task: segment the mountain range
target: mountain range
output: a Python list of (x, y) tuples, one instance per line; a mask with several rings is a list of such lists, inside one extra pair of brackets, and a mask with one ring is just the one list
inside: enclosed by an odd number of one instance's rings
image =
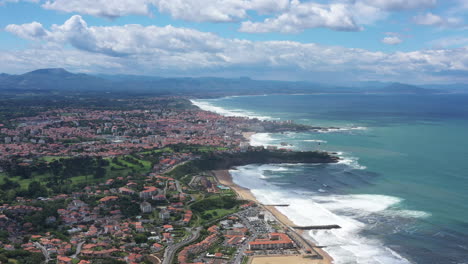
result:
[(468, 92), (468, 85), (462, 84), (417, 86), (400, 83), (368, 82), (351, 84), (347, 87), (308, 82), (299, 82), (254, 80), (246, 77), (229, 79), (208, 77), (196, 78), (170, 78), (147, 76), (125, 75), (95, 75), (79, 73), (73, 73), (61, 68), (53, 68), (49, 69), (40, 69), (18, 75), (0, 74), (0, 90), (15, 92), (46, 92), (50, 91), (63, 92), (84, 92), (91, 91), (114, 92), (127, 92), (160, 95), (167, 95), (211, 97), (234, 95), (311, 93), (381, 93), (416, 94)]

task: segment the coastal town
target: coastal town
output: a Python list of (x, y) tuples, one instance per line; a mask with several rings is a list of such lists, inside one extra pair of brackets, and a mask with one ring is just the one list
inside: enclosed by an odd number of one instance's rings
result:
[[(0, 263), (57, 263), (61, 264), (112, 263), (200, 264), (330, 263), (328, 255), (301, 235), (301, 230), (295, 229), (292, 223), (272, 205), (264, 205), (258, 202), (252, 194), (235, 185), (226, 168), (220, 168), (215, 159), (224, 159), (225, 166), (231, 166), (229, 159), (236, 160), (247, 155), (292, 155), (288, 149), (253, 147), (249, 145), (249, 136), (258, 132), (279, 132), (311, 129), (285, 121), (264, 121), (239, 117), (225, 117), (193, 107), (179, 107), (177, 103), (184, 99), (174, 98), (163, 104), (158, 97), (142, 101), (132, 100), (133, 109), (51, 108), (33, 115), (6, 120), (0, 126), (1, 143), (0, 148)], [(330, 162), (336, 161), (323, 153), (311, 153), (315, 158)]]

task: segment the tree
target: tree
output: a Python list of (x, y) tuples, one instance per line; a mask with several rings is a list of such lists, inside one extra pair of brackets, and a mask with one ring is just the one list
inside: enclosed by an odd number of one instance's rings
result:
[(97, 167), (99, 168), (96, 168), (94, 175), (94, 178), (103, 178), (105, 177), (107, 172), (105, 168), (101, 167)]
[(29, 197), (47, 196), (47, 189), (40, 183), (36, 181), (34, 181), (30, 183), (28, 187), (28, 193), (27, 193)]
[(6, 178), (5, 177), (4, 182), (0, 187), (2, 190), (6, 191), (18, 188), (21, 186), (15, 181), (13, 181), (8, 178)]
[(148, 240), (146, 235), (142, 234), (138, 234), (134, 236), (135, 242), (138, 244), (146, 243)]

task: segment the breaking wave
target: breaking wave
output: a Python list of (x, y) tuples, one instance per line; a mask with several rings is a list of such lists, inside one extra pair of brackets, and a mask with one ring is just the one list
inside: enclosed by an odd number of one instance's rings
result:
[(273, 120), (277, 119), (269, 116), (264, 116), (255, 114), (255, 113), (240, 109), (227, 109), (220, 107), (214, 105), (206, 100), (197, 100), (191, 99), (193, 100), (190, 100), (192, 104), (198, 107), (203, 110), (212, 112), (225, 116), (232, 116), (241, 117), (252, 118), (250, 119), (256, 118), (260, 120)]
[(399, 210), (398, 206), (403, 200), (399, 198), (385, 195), (363, 194), (339, 195), (334, 194), (324, 195), (320, 192), (302, 191), (285, 188), (282, 184), (278, 186), (270, 182), (272, 172), (283, 171), (289, 167), (283, 165), (246, 165), (230, 171), (235, 183), (250, 190), (260, 202), (267, 204), (286, 203), (290, 205), (289, 207), (278, 207), (277, 209), (287, 216), (291, 221), (300, 226), (338, 224), (342, 229), (310, 231), (309, 235), (315, 243), (323, 247), (334, 259), (334, 263), (339, 264), (363, 263), (370, 264), (406, 264), (410, 262), (386, 246), (379, 240), (365, 237), (359, 233), (369, 228), (370, 224), (362, 219), (392, 215), (404, 218), (418, 218), (427, 217), (427, 213), (417, 211)]

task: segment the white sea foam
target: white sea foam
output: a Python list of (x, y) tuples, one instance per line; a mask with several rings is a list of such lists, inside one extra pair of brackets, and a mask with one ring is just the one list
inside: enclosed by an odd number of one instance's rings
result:
[(288, 144), (283, 144), (281, 143), (285, 141), (283, 140), (274, 138), (273, 136), (275, 135), (279, 135), (280, 134), (264, 133), (258, 133), (251, 136), (249, 144), (252, 146), (258, 146), (269, 147), (269, 146), (286, 149), (297, 149), (297, 146), (292, 145)]
[(427, 218), (431, 216), (431, 214), (427, 212), (414, 210), (388, 210), (384, 212), (381, 214), (388, 216), (410, 218)]
[(361, 131), (365, 131), (369, 129), (367, 127), (357, 126), (352, 126), (350, 127), (330, 128), (326, 128), (318, 130), (319, 133), (331, 133), (344, 132)]
[(355, 157), (348, 156), (342, 153), (337, 153), (337, 154), (340, 158), (339, 162), (336, 164), (343, 164), (348, 166), (353, 169), (362, 170), (364, 170), (368, 167), (359, 164), (358, 162), (359, 158)]
[(216, 106), (209, 102), (205, 100), (192, 100), (194, 99), (190, 100), (192, 104), (198, 107), (203, 110), (212, 112), (225, 116), (234, 116), (239, 117), (256, 118), (260, 120), (274, 120), (278, 118), (273, 118), (269, 116), (263, 116), (255, 114), (255, 113), (240, 109), (233, 109), (229, 110), (218, 106)]
[(312, 139), (310, 140), (303, 140), (304, 142), (308, 142), (323, 143), (327, 143), (327, 141), (323, 140)]
[(256, 133), (250, 137), (250, 145), (253, 146), (270, 146), (275, 145), (272, 143), (274, 140), (271, 133)]
[(291, 191), (272, 184), (266, 181), (263, 175), (265, 171), (273, 171), (275, 167), (284, 169), (285, 165), (247, 165), (230, 171), (236, 184), (250, 189), (259, 201), (263, 203), (288, 203), (290, 207), (277, 207), (280, 211), (286, 215), (297, 225), (324, 225), (335, 224), (340, 225), (342, 229), (311, 231), (310, 236), (334, 258), (336, 264), (364, 263), (369, 264), (406, 264), (410, 262), (377, 240), (365, 238), (358, 233), (369, 225), (359, 220), (366, 216), (377, 214), (385, 215), (390, 214), (397, 214), (404, 217), (425, 217), (423, 212), (400, 210), (396, 209), (403, 199), (384, 195), (361, 194), (355, 195), (331, 195), (325, 196), (321, 193)]
[[(280, 134), (264, 133), (258, 133), (251, 136), (249, 144), (252, 146), (263, 146), (265, 147), (272, 146), (280, 148), (294, 149), (298, 149), (300, 147), (293, 145), (289, 145), (285, 146), (281, 145), (282, 140), (273, 137)], [(340, 161), (336, 164), (341, 165), (345, 165), (351, 169), (364, 170), (368, 167), (359, 164), (359, 158), (352, 156), (348, 153), (341, 152), (337, 152), (336, 155), (340, 157)], [(317, 142), (326, 143), (326, 141), (314, 139), (309, 140), (302, 140), (308, 142)], [(293, 134), (296, 135), (298, 134)]]

